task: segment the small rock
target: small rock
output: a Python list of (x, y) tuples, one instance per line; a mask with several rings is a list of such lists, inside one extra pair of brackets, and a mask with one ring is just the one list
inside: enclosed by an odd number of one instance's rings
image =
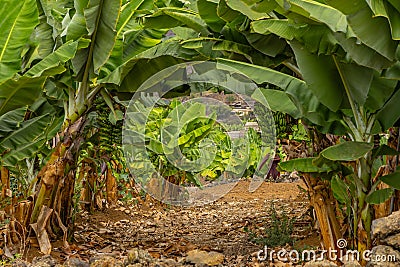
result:
[(308, 262), (303, 266), (306, 267), (337, 267), (337, 264), (333, 262), (326, 260), (322, 260), (324, 261), (312, 261)]
[(372, 236), (374, 239), (377, 238), (384, 238), (390, 235), (399, 233), (400, 231), (400, 211), (397, 211), (386, 217), (377, 219), (372, 222)]
[(114, 258), (110, 256), (95, 256), (89, 260), (90, 266), (91, 267), (114, 267), (121, 266), (123, 265)]
[(377, 246), (372, 249), (372, 253), (370, 257), (371, 261), (368, 262), (366, 266), (369, 267), (396, 267), (400, 266), (400, 252), (395, 250), (392, 248), (388, 246), (378, 245), (380, 246)]
[(46, 256), (39, 257), (35, 257), (32, 261), (32, 266), (35, 267), (53, 267), (57, 264), (56, 260), (49, 255), (44, 255)]
[(381, 244), (390, 246), (395, 248), (396, 249), (400, 249), (400, 234), (397, 234), (390, 236), (386, 238), (380, 242)]
[(136, 248), (132, 249), (133, 250), (128, 251), (127, 263), (129, 264), (142, 263), (149, 263), (155, 261), (147, 251)]
[(76, 258), (69, 258), (68, 260), (64, 262), (63, 266), (66, 267), (89, 267), (89, 263), (86, 262), (81, 260), (82, 259)]
[(194, 264), (211, 266), (215, 266), (221, 264), (224, 260), (224, 255), (220, 253), (211, 251), (212, 252), (208, 252), (200, 250), (192, 250), (187, 253), (186, 261)]

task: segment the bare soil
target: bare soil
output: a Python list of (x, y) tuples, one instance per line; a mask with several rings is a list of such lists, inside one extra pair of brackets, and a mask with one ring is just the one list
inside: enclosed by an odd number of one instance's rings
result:
[[(309, 204), (307, 196), (300, 188), (306, 186), (300, 181), (289, 183), (279, 183), (265, 182), (253, 193), (248, 191), (249, 181), (240, 181), (228, 194), (213, 203), (196, 207), (190, 207), (168, 206), (148, 197), (145, 201), (138, 197), (127, 204), (108, 208), (94, 213), (82, 212), (78, 214), (76, 223), (75, 242), (71, 244), (68, 251), (62, 248), (61, 242), (55, 244), (52, 256), (61, 262), (70, 257), (78, 257), (85, 261), (97, 254), (109, 255), (119, 258), (126, 254), (131, 248), (138, 248), (146, 250), (155, 258), (163, 257), (178, 260), (186, 256), (187, 251), (198, 249), (223, 253), (228, 266), (238, 266), (245, 260), (254, 260), (254, 255), (264, 246), (250, 242), (248, 228), (257, 235), (261, 235), (271, 222), (270, 206), (273, 202), (276, 211), (280, 214), (284, 213), (291, 218), (295, 218), (293, 238), (297, 247), (319, 247), (319, 238), (311, 223), (311, 217), (309, 213)], [(28, 253), (28, 261), (39, 254), (37, 248), (31, 247)]]

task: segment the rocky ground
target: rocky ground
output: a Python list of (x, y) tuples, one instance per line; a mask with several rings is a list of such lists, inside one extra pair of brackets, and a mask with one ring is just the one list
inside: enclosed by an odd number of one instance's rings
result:
[(372, 236), (375, 241), (376, 245), (373, 249), (370, 257), (371, 261), (368, 262), (367, 267), (393, 267), (400, 266), (400, 211), (398, 211), (393, 213), (387, 217), (378, 219), (373, 221), (372, 228)]
[[(301, 189), (304, 185), (301, 181), (276, 183), (266, 182), (252, 194), (248, 190), (249, 182), (241, 180), (232, 191), (214, 203), (196, 207), (186, 207), (169, 206), (150, 199), (144, 201), (140, 198), (132, 200), (129, 205), (120, 205), (90, 214), (83, 212), (78, 214), (74, 243), (69, 244), (69, 248), (63, 247), (62, 242), (55, 242), (51, 256), (41, 256), (34, 244), (26, 250), (22, 260), (13, 260), (23, 265), (30, 261), (32, 266), (90, 266), (139, 266), (268, 266), (269, 262), (257, 261), (257, 252), (264, 246), (250, 241), (249, 232), (260, 238), (271, 225), (271, 204), (277, 213), (294, 219), (294, 230), (291, 237), (294, 242), (286, 248), (315, 248), (319, 246), (318, 235), (312, 225), (307, 197)], [(274, 262), (272, 266), (296, 266), (296, 264)]]

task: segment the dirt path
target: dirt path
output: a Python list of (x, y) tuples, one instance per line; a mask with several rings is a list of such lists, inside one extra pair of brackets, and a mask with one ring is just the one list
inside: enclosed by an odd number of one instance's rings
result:
[[(308, 202), (306, 196), (298, 187), (304, 187), (303, 183), (299, 181), (291, 183), (264, 183), (253, 193), (248, 192), (249, 181), (240, 181), (232, 191), (214, 203), (203, 206), (186, 208), (161, 204), (154, 200), (147, 201), (133, 200), (131, 205), (122, 207), (112, 208), (90, 215), (86, 212), (79, 215), (75, 235), (76, 243), (72, 245), (70, 253), (79, 255), (83, 260), (87, 260), (94, 255), (103, 254), (118, 257), (125, 255), (127, 251), (135, 247), (146, 250), (155, 258), (165, 257), (174, 259), (178, 261), (185, 257), (188, 251), (198, 249), (223, 253), (225, 257), (226, 266), (243, 266), (243, 261), (254, 260), (254, 254), (261, 249), (263, 245), (257, 245), (249, 241), (249, 233), (245, 231), (246, 227), (259, 234), (268, 226), (271, 218), (269, 211), (273, 202), (277, 213), (283, 212), (292, 218), (296, 218), (293, 238), (304, 244), (314, 246), (318, 245), (318, 241), (312, 233), (310, 225), (311, 219), (308, 214)], [(54, 256), (62, 262), (67, 255), (61, 248), (55, 248)]]

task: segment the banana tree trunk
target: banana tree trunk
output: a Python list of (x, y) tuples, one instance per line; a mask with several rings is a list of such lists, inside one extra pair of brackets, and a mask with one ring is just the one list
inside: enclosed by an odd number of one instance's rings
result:
[(107, 202), (111, 204), (115, 204), (117, 201), (117, 182), (115, 177), (111, 168), (112, 164), (110, 164), (107, 169), (106, 174), (106, 188)]
[(81, 134), (84, 124), (85, 119), (82, 117), (69, 126), (63, 133), (63, 141), (58, 143), (50, 158), (46, 164), (38, 174), (39, 189), (35, 197), (35, 201), (34, 206), (30, 220), (31, 225), (38, 223), (38, 219), (43, 208), (48, 206), (52, 211), (53, 215), (50, 221), (51, 227), (57, 236), (61, 236), (61, 231), (66, 225), (72, 228), (72, 210), (76, 165), (79, 148), (82, 141)]
[[(0, 195), (2, 202), (7, 202), (6, 199), (12, 197), (10, 189), (10, 182), (9, 171), (7, 168), (3, 167), (1, 167), (0, 171), (1, 185), (0, 190), (1, 188), (1, 195)], [(10, 214), (12, 206), (12, 204), (7, 204), (3, 203), (5, 204), (4, 211), (8, 214)]]
[[(337, 240), (342, 238), (341, 227), (341, 223), (337, 216), (340, 211), (337, 208), (337, 200), (335, 199), (329, 182), (324, 180), (319, 177), (313, 177), (309, 174), (304, 174), (303, 179), (307, 186), (310, 197), (310, 205), (314, 208), (317, 220), (321, 233), (322, 243), (325, 249), (337, 249)], [(313, 128), (309, 129), (307, 125), (304, 124), (305, 128), (308, 129), (312, 142), (312, 150), (314, 154), (318, 154), (324, 149), (335, 144), (337, 141), (338, 137), (330, 134), (322, 134)]]
[(343, 237), (340, 231), (340, 225), (336, 211), (336, 201), (332, 195), (330, 187), (328, 183), (318, 178), (313, 178), (308, 174), (304, 174), (303, 179), (307, 186), (310, 197), (310, 204), (314, 209), (316, 214), (318, 225), (320, 229), (322, 239), (322, 243), (325, 249), (337, 249), (337, 240)]

